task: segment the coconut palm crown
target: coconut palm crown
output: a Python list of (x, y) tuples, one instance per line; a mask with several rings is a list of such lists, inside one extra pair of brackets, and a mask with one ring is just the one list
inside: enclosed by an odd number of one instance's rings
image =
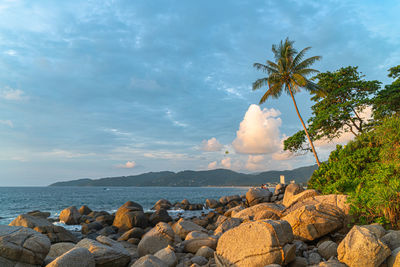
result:
[(279, 98), (284, 91), (291, 96), (297, 113), (309, 141), (318, 166), (320, 165), (320, 163), (312, 141), (309, 135), (306, 127), (298, 109), (294, 94), (300, 91), (300, 88), (304, 88), (311, 93), (321, 95), (319, 94), (324, 94), (322, 90), (318, 88), (316, 84), (306, 78), (308, 75), (320, 72), (309, 67), (316, 61), (321, 59), (320, 55), (304, 59), (305, 54), (312, 47), (307, 47), (299, 52), (296, 51), (293, 46), (294, 42), (286, 38), (285, 42), (281, 40), (280, 44), (272, 46), (272, 51), (274, 55), (274, 62), (267, 60), (266, 64), (256, 63), (253, 65), (257, 70), (261, 70), (269, 75), (263, 78), (257, 79), (253, 84), (253, 91), (267, 86), (267, 90), (260, 100), (260, 104), (264, 103), (269, 97)]

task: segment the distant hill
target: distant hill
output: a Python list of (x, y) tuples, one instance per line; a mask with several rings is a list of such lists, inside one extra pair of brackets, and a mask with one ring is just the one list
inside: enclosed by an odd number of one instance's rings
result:
[(174, 186), (189, 187), (212, 186), (254, 186), (266, 183), (274, 183), (279, 182), (280, 175), (284, 175), (287, 183), (293, 179), (298, 183), (307, 183), (313, 172), (318, 167), (315, 165), (289, 170), (281, 171), (268, 171), (255, 174), (248, 174), (240, 173), (225, 169), (221, 169), (202, 171), (193, 171), (171, 172), (167, 171), (157, 172), (151, 172), (137, 175), (117, 177), (112, 177), (96, 179), (83, 179), (53, 183), (48, 186), (100, 186), (104, 187), (121, 186)]

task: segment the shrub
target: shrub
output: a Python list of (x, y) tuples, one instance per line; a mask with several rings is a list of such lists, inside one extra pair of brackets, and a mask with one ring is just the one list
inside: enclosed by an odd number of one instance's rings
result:
[(323, 163), (313, 174), (308, 184), (308, 188), (313, 188), (318, 190), (325, 194), (336, 193), (348, 194), (351, 207), (351, 212), (358, 218), (358, 222), (365, 223), (377, 222), (381, 223), (388, 224), (395, 228), (400, 228), (400, 117), (392, 117), (379, 122), (372, 130), (357, 137), (345, 146), (339, 146), (331, 153), (328, 161)]

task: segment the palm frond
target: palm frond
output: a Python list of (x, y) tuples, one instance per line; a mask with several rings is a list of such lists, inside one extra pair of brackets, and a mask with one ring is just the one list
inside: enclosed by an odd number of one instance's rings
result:
[(314, 63), (318, 60), (319, 60), (323, 57), (319, 56), (314, 56), (309, 58), (308, 58), (301, 62), (296, 66), (294, 67), (294, 71), (297, 71), (308, 67)]
[(270, 67), (270, 66), (259, 63), (254, 63), (253, 66), (255, 68), (258, 70), (260, 70), (266, 73), (278, 72), (277, 71), (276, 69)]
[(311, 49), (311, 47), (307, 47), (305, 48), (299, 52), (293, 60), (291, 66), (291, 68), (295, 68), (295, 66), (297, 66), (301, 61), (304, 57), (306, 52)]
[(268, 78), (262, 78), (257, 80), (253, 83), (252, 88), (252, 90), (256, 90), (263, 87), (268, 84)]
[(306, 68), (307, 69), (301, 69), (296, 71), (296, 73), (300, 74), (304, 76), (307, 76), (313, 74), (319, 73), (319, 71), (314, 69), (310, 69)]
[(301, 74), (295, 73), (293, 75), (293, 80), (294, 80), (296, 85), (301, 87), (305, 87), (307, 84), (307, 79), (303, 76)]

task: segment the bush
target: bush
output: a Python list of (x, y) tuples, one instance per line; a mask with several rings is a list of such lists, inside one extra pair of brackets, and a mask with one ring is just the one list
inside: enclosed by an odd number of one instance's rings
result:
[(351, 212), (358, 218), (358, 222), (363, 223), (380, 222), (378, 223), (389, 224), (394, 228), (400, 228), (400, 117), (392, 117), (384, 120), (377, 124), (370, 132), (362, 134), (345, 146), (337, 146), (336, 150), (331, 153), (328, 161), (322, 164), (313, 174), (308, 184), (308, 188), (313, 188), (318, 190), (325, 194), (335, 193), (344, 194), (348, 194), (351, 207)]

